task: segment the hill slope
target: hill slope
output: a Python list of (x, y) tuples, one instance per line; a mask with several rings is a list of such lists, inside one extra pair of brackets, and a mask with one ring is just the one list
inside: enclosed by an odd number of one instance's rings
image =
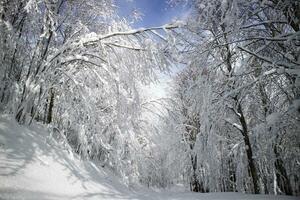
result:
[(242, 199), (246, 200), (263, 199), (296, 199), (296, 198), (281, 196), (247, 195), (234, 193), (213, 193), (205, 194), (173, 191), (156, 192), (148, 190), (138, 191), (131, 191), (109, 172), (98, 166), (95, 163), (87, 161), (81, 161), (76, 156), (64, 149), (52, 139), (49, 138), (49, 134), (42, 126), (36, 125), (30, 128), (18, 125), (13, 119), (7, 116), (0, 116), (0, 199), (50, 199), (141, 199), (149, 200), (153, 199), (209, 199), (213, 200), (222, 199)]

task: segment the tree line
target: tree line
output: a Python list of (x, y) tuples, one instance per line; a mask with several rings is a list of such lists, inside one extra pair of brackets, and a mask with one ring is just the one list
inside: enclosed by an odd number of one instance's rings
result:
[[(176, 183), (183, 183), (195, 192), (239, 192), (300, 195), (299, 173), (300, 138), (300, 56), (299, 51), (300, 39), (300, 3), (292, 0), (214, 0), (168, 1), (172, 4), (184, 4), (191, 9), (185, 22), (175, 22), (165, 25), (151, 28), (131, 29), (129, 21), (118, 16), (114, 0), (41, 0), (0, 0), (0, 59), (1, 67), (0, 88), (1, 112), (12, 113), (20, 124), (30, 124), (34, 121), (46, 124), (51, 128), (52, 137), (83, 158), (95, 160), (119, 174), (128, 185), (138, 183), (150, 186), (168, 187)], [(167, 98), (149, 102), (143, 94), (143, 87), (156, 81), (160, 73), (168, 73), (171, 65), (178, 65), (183, 69), (173, 78), (171, 91)]]

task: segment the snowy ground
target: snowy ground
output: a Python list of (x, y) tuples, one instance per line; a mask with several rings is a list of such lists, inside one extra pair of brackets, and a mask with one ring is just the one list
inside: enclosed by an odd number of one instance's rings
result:
[(0, 199), (19, 199), (38, 200), (43, 199), (47, 200), (54, 199), (72, 199), (76, 200), (81, 199), (117, 199), (122, 200), (132, 199), (139, 200), (143, 199), (150, 200), (160, 200), (169, 199), (175, 200), (188, 199), (193, 200), (197, 199), (202, 200), (262, 200), (262, 199), (293, 200), (298, 199), (293, 197), (279, 196), (249, 195), (234, 193), (211, 193), (207, 194), (173, 191), (154, 192), (146, 189), (137, 191), (130, 190), (124, 185), (120, 183), (116, 177), (102, 168), (91, 162), (81, 161), (75, 156), (62, 149), (60, 145), (48, 137), (49, 133), (36, 124), (32, 129), (17, 125), (9, 116), (0, 116)]

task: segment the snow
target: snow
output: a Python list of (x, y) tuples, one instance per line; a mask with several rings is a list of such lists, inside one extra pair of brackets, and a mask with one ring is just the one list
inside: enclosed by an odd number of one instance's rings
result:
[(284, 67), (280, 67), (277, 69), (277, 73), (280, 74), (284, 74), (285, 70)]
[(94, 32), (93, 32), (86, 34), (82, 39), (81, 37), (80, 42), (83, 43), (87, 43), (91, 41), (95, 41), (98, 40), (98, 35)]
[(120, 195), (126, 195), (128, 189), (122, 184), (114, 180), (113, 175), (97, 167), (95, 163), (84, 161), (80, 161), (76, 156), (72, 157), (68, 151), (63, 149), (52, 139), (48, 137), (49, 134), (40, 126), (36, 125), (32, 128), (25, 128), (18, 125), (10, 119), (6, 117), (0, 119), (0, 141), (1, 145), (0, 158), (0, 199), (91, 199), (99, 197), (109, 199), (112, 197)]
[(277, 113), (275, 112), (267, 116), (266, 120), (269, 125), (273, 125), (277, 123), (280, 118), (281, 114), (280, 116), (280, 113)]
[(300, 109), (300, 99), (297, 99), (293, 101), (292, 107), (296, 110)]
[(186, 199), (192, 200), (197, 199), (214, 200), (229, 199), (233, 200), (237, 199), (242, 200), (259, 200), (266, 199), (289, 200), (298, 199), (294, 197), (280, 196), (251, 195), (232, 193), (208, 193), (204, 194), (198, 193), (185, 192), (178, 188), (174, 190), (162, 191), (156, 191), (148, 189), (139, 188), (134, 190), (127, 187), (119, 181), (112, 173), (93, 162), (87, 161), (81, 161), (77, 156), (70, 153), (68, 149), (64, 148), (48, 135), (49, 133), (42, 125), (36, 124), (29, 128), (18, 125), (11, 116), (4, 115), (0, 117), (0, 199), (28, 199), (32, 200), (37, 199), (65, 199), (63, 200), (72, 199), (76, 200), (81, 199), (132, 199), (139, 200), (144, 199), (148, 200), (161, 199), (171, 199), (175, 200)]
[(35, 9), (36, 4), (35, 6), (36, 3), (35, 0), (30, 0), (26, 3), (26, 7), (25, 5), (24, 10), (28, 13), (30, 13), (31, 12), (34, 7)]

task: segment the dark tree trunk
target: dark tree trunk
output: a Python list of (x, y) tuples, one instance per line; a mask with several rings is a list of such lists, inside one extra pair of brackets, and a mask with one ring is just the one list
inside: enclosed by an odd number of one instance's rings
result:
[[(237, 106), (237, 110), (240, 123), (242, 126), (242, 130), (240, 130), (243, 136), (244, 142), (246, 148), (246, 152), (248, 163), (250, 174), (252, 178), (253, 182), (254, 191), (255, 195), (260, 193), (259, 184), (259, 180), (258, 176), (257, 171), (253, 157), (252, 149), (249, 137), (249, 134), (247, 125), (246, 120), (243, 114), (241, 103), (239, 101), (237, 96), (233, 97), (233, 99), (235, 102)], [(231, 62), (231, 58), (232, 56), (229, 45), (227, 43), (225, 46), (226, 50), (226, 54), (223, 54), (222, 57), (226, 64), (227, 68), (229, 74), (228, 75), (230, 78), (232, 76), (233, 70)], [(221, 28), (224, 34), (224, 37), (225, 41), (229, 41), (227, 39), (227, 34), (223, 25), (221, 25)], [(229, 87), (233, 90), (235, 89), (234, 83), (233, 85)]]
[(202, 184), (197, 176), (197, 172), (196, 174), (197, 168), (197, 155), (192, 155), (191, 158), (193, 173), (192, 178), (190, 184), (191, 187), (191, 191), (195, 192), (199, 192), (204, 193), (205, 191), (203, 184)]
[(253, 181), (254, 192), (255, 194), (259, 194), (260, 193), (259, 180), (258, 176), (257, 171), (253, 157), (252, 149), (250, 141), (249, 136), (247, 125), (245, 118), (243, 114), (242, 108), (240, 103), (238, 103), (237, 112), (238, 110), (239, 115), (239, 119), (242, 126), (242, 131), (241, 131), (243, 136), (246, 152), (249, 168), (250, 173)]
[(50, 96), (48, 109), (47, 118), (47, 122), (49, 125), (52, 121), (53, 119), (53, 115), (54, 99), (54, 93), (53, 89), (50, 89)]
[(284, 164), (281, 158), (280, 157), (278, 150), (278, 145), (275, 145), (274, 147), (274, 151), (276, 158), (275, 164), (276, 174), (277, 182), (278, 186), (282, 192), (283, 192), (287, 195), (293, 195), (293, 193), (289, 178), (288, 177), (286, 170), (284, 166)]
[(237, 192), (236, 187), (236, 175), (234, 167), (234, 163), (232, 159), (229, 159), (228, 163), (229, 171), (229, 182), (230, 180), (229, 187), (229, 191), (232, 192)]

